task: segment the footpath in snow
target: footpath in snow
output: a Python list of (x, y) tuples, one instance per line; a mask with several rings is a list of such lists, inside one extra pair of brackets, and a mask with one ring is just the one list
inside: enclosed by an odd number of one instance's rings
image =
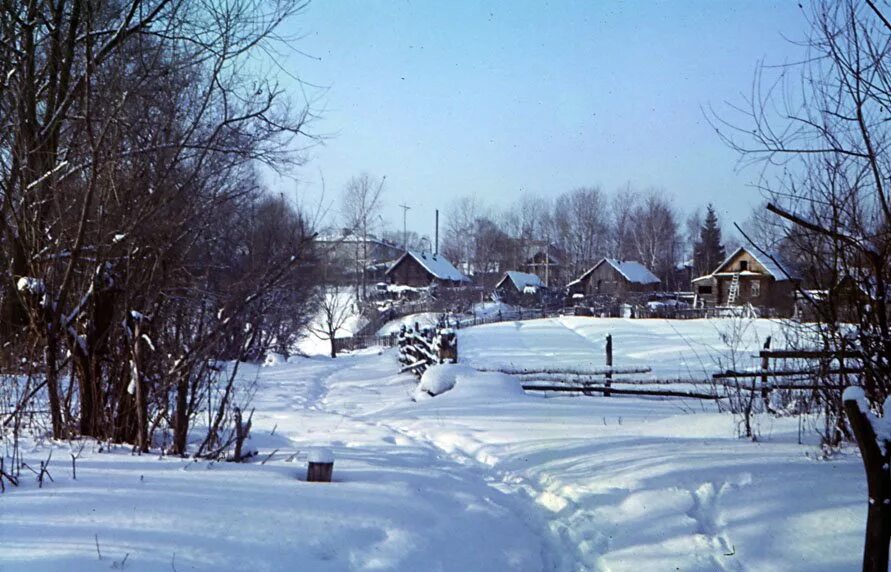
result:
[[(252, 442), (259, 449), (258, 462), (242, 465), (132, 456), (122, 447), (109, 454), (87, 450), (78, 464), (78, 480), (71, 481), (65, 447), (58, 446), (53, 458), (54, 482), (40, 490), (31, 482), (0, 497), (0, 570), (98, 570), (124, 566), (128, 570), (603, 570), (696, 570), (833, 571), (859, 568), (865, 517), (865, 485), (859, 459), (852, 453), (818, 461), (814, 438), (799, 446), (796, 419), (760, 418), (758, 443), (738, 439), (733, 418), (697, 401), (527, 395), (505, 384), (483, 384), (472, 376), (441, 396), (414, 402), (415, 379), (400, 374), (393, 350), (336, 358), (299, 358), (270, 367), (246, 369), (245, 376), (260, 375)], [(598, 362), (605, 334), (614, 335), (617, 365), (652, 365), (661, 374), (684, 375), (711, 356), (728, 351), (715, 321), (670, 322), (566, 318), (490, 325), (459, 331), (461, 360), (476, 365)], [(306, 452), (313, 446), (329, 446), (335, 453), (335, 484), (302, 483)], [(766, 321), (757, 323), (755, 341), (778, 326)], [(36, 460), (46, 456), (46, 446), (36, 446), (25, 455)]]

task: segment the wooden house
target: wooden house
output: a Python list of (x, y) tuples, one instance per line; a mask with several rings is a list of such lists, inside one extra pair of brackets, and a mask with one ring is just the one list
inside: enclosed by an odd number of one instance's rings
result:
[(507, 271), (495, 287), (495, 294), (501, 300), (509, 304), (518, 305), (536, 305), (540, 303), (546, 287), (538, 275), (528, 273), (513, 271)]
[(391, 284), (416, 287), (439, 286), (453, 287), (469, 284), (470, 280), (440, 254), (433, 254), (409, 250), (403, 253), (386, 272), (386, 276)]
[(652, 272), (639, 262), (633, 261), (621, 261), (614, 259), (604, 258), (577, 279), (568, 284), (569, 296), (590, 298), (607, 297), (622, 300), (657, 291), (660, 285), (660, 280)]
[(771, 309), (783, 314), (790, 314), (794, 311), (795, 294), (801, 280), (787, 273), (790, 269), (785, 269), (776, 262), (776, 257), (756, 254), (744, 247), (740, 247), (730, 255), (710, 274), (696, 278), (692, 281), (696, 299), (696, 305), (702, 307), (731, 306), (742, 306), (750, 303), (754, 307)]

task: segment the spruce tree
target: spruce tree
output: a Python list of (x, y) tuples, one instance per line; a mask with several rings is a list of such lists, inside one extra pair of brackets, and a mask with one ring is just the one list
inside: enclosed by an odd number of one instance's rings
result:
[(694, 270), (698, 276), (710, 273), (723, 261), (726, 256), (724, 247), (721, 241), (721, 231), (713, 205), (709, 203), (703, 225), (700, 230), (700, 236), (694, 247)]

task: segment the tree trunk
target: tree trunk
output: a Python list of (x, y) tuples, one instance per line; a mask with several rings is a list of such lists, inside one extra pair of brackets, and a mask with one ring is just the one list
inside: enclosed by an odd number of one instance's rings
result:
[(58, 344), (58, 339), (53, 332), (47, 338), (47, 342), (45, 350), (46, 368), (46, 378), (50, 409), (53, 439), (61, 439), (63, 436), (63, 430), (60, 395), (59, 397), (59, 391), (57, 358)]
[(142, 329), (138, 319), (135, 324), (132, 343), (133, 345), (133, 364), (131, 372), (133, 379), (135, 394), (135, 399), (137, 418), (137, 424), (136, 445), (139, 452), (148, 452), (148, 434), (147, 407), (145, 389), (140, 370), (140, 338)]
[(891, 462), (891, 451), (886, 441), (884, 452), (879, 448), (873, 428), (867, 415), (861, 411), (857, 400), (844, 400), (844, 407), (860, 450), (867, 478), (869, 500), (868, 507), (863, 560), (863, 572), (887, 572), (889, 560), (889, 541), (891, 541), (891, 474), (889, 474), (889, 462)]
[(176, 405), (174, 428), (173, 446), (172, 453), (179, 455), (184, 455), (186, 451), (189, 421), (188, 404), (188, 399), (189, 383), (188, 376), (181, 373), (177, 384)]

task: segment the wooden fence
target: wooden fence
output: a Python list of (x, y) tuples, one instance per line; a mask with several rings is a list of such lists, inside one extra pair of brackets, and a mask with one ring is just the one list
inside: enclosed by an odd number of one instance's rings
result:
[[(534, 319), (557, 316), (562, 312), (562, 308), (558, 310), (545, 308), (519, 308), (515, 310), (504, 312), (499, 312), (484, 316), (462, 316), (449, 313), (443, 313), (440, 320), (445, 326), (456, 330), (469, 327), (494, 323)], [(361, 334), (349, 337), (335, 339), (336, 352), (349, 351), (371, 347), (394, 347), (398, 345), (399, 332), (394, 332), (386, 335), (379, 335), (375, 333)], [(411, 328), (415, 331), (422, 331), (423, 327), (417, 321)]]
[[(597, 369), (557, 368), (528, 369), (502, 366), (493, 370), (519, 376), (526, 391), (565, 392), (583, 394), (601, 393), (608, 398), (612, 394), (666, 397), (682, 397), (715, 400), (727, 398), (730, 391), (744, 391), (759, 394), (767, 411), (773, 412), (770, 397), (774, 390), (800, 390), (805, 391), (824, 390), (841, 392), (848, 384), (843, 381), (834, 384), (818, 381), (830, 376), (856, 375), (863, 372), (860, 367), (847, 365), (851, 359), (859, 359), (862, 355), (855, 351), (841, 352), (789, 349), (770, 349), (770, 337), (759, 354), (760, 368), (747, 371), (726, 371), (713, 374), (710, 378), (675, 378), (649, 379), (629, 376), (651, 372), (651, 367), (615, 367), (613, 361), (613, 336), (607, 335), (605, 348), (604, 367)], [(817, 367), (781, 368), (772, 367), (770, 363), (789, 359), (818, 360)], [(839, 362), (835, 367), (831, 365), (833, 361)], [(682, 390), (676, 386), (686, 386)]]

